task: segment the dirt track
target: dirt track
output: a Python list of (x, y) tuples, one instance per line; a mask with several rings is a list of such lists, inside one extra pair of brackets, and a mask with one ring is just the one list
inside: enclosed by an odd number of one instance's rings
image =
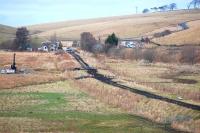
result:
[(200, 106), (176, 100), (165, 97), (145, 91), (123, 85), (112, 80), (112, 78), (109, 78), (102, 74), (98, 73), (98, 70), (94, 69), (89, 69), (91, 68), (78, 54), (74, 53), (70, 53), (77, 61), (81, 66), (83, 69), (87, 71), (87, 73), (93, 75), (93, 79), (94, 78), (97, 80), (110, 85), (123, 89), (130, 91), (130, 92), (145, 96), (152, 99), (155, 99), (163, 101), (174, 104), (187, 108), (195, 110), (200, 111)]

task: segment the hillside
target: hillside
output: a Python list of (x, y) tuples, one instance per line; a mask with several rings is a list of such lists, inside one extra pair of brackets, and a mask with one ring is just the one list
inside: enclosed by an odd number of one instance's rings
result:
[[(162, 13), (161, 12), (155, 13), (143, 14), (123, 16), (119, 16), (107, 18), (92, 19), (88, 20), (67, 21), (65, 22), (51, 23), (36, 25), (28, 26), (28, 29), (32, 31), (32, 32), (36, 32), (38, 37), (47, 38), (52, 35), (56, 33), (58, 37), (63, 38), (61, 39), (71, 38), (75, 38), (79, 39), (82, 32), (90, 32), (96, 36), (96, 37), (100, 36), (104, 38), (105, 37), (109, 34), (113, 32), (115, 32), (119, 37), (124, 38), (128, 38), (133, 37), (142, 36), (155, 30), (171, 26), (175, 26), (179, 23), (187, 21), (197, 20), (200, 19), (200, 10), (182, 10), (180, 11), (174, 11)], [(177, 37), (180, 34), (187, 34), (189, 40), (193, 40), (194, 42), (193, 35), (194, 33), (189, 31), (196, 31), (195, 33), (196, 35), (200, 34), (200, 32), (198, 29), (199, 26), (195, 26), (195, 24), (190, 24), (190, 28), (188, 32), (186, 30), (182, 33), (177, 33)], [(194, 43), (196, 44), (200, 42), (197, 38)], [(180, 44), (182, 40), (179, 36), (179, 42)], [(173, 42), (176, 42), (176, 38), (175, 36)], [(199, 22), (198, 20), (197, 23)]]
[(155, 42), (163, 45), (168, 45), (172, 44), (185, 45), (189, 44), (196, 45), (200, 45), (200, 37), (199, 39), (200, 33), (200, 20), (198, 20), (194, 21), (188, 22), (188, 24), (190, 28), (186, 30), (174, 33), (170, 35), (156, 39), (154, 39)]
[(3, 25), (0, 24), (0, 43), (7, 40), (13, 39), (15, 35), (16, 29), (12, 27)]

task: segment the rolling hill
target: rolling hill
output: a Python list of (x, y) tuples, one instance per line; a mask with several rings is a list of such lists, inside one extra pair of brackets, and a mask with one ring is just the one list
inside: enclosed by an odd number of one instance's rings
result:
[(14, 38), (15, 36), (16, 28), (4, 25), (1, 25), (0, 23), (0, 43)]
[[(166, 44), (164, 43), (170, 44), (179, 43), (181, 44), (186, 42), (188, 43), (199, 44), (200, 40), (196, 38), (200, 33), (199, 29), (200, 21), (194, 21), (200, 19), (200, 10), (178, 10), (180, 11), (159, 12), (155, 13), (141, 14), (134, 15), (120, 16), (104, 18), (84, 20), (69, 21), (53, 23), (49, 23), (29, 26), (27, 28), (36, 34), (32, 35), (47, 39), (51, 36), (55, 34), (60, 38), (63, 39), (71, 38), (75, 39), (79, 39), (82, 32), (90, 32), (96, 37), (106, 38), (108, 34), (115, 32), (119, 37), (124, 38), (129, 38), (146, 35), (158, 29), (169, 27), (173, 27), (182, 22), (189, 21), (193, 21), (189, 24), (190, 28), (188, 30), (177, 33), (163, 38), (159, 38), (157, 41)], [(165, 40), (172, 40), (172, 42), (168, 41)]]

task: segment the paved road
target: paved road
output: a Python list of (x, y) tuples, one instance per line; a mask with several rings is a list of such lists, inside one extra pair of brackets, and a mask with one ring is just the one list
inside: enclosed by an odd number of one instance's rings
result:
[(170, 103), (174, 104), (187, 108), (195, 110), (200, 111), (200, 106), (188, 103), (181, 101), (176, 100), (165, 97), (149, 92), (130, 87), (123, 85), (112, 80), (112, 78), (109, 78), (102, 74), (98, 73), (98, 70), (96, 69), (91, 68), (77, 53), (73, 52), (74, 53), (70, 53), (77, 61), (81, 66), (83, 69), (87, 71), (87, 73), (93, 75), (93, 78), (102, 82), (119, 88), (130, 91), (130, 92), (135, 93), (140, 95), (145, 96), (148, 98), (155, 99)]

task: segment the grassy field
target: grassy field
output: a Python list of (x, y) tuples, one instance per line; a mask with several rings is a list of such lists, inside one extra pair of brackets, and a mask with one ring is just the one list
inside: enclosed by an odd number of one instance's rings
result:
[(90, 96), (85, 93), (80, 91), (76, 88), (72, 87), (68, 81), (63, 82), (58, 82), (49, 84), (37, 85), (15, 88), (8, 90), (1, 90), (0, 95), (0, 132), (4, 133), (7, 132), (142, 132), (147, 133), (151, 132), (153, 133), (174, 132), (176, 131), (170, 130), (169, 125), (165, 125), (153, 123), (150, 121), (140, 117), (124, 113), (121, 109), (115, 107), (109, 106)]
[(133, 86), (135, 85), (141, 88), (147, 88), (144, 90), (151, 91), (157, 93), (161, 95), (165, 95), (170, 97), (176, 99), (179, 97), (181, 97), (185, 100), (189, 102), (194, 101), (192, 102), (200, 104), (200, 98), (199, 100), (200, 94), (200, 70), (198, 64), (197, 66), (177, 65), (163, 64), (159, 63), (150, 65), (144, 65), (137, 62), (121, 61), (115, 61), (109, 60), (105, 63), (111, 71), (120, 78), (125, 81), (127, 85)]
[(155, 41), (157, 43), (164, 45), (178, 44), (179, 45), (186, 45), (191, 44), (196, 45), (200, 45), (200, 37), (199, 39), (200, 31), (199, 33), (200, 29), (200, 20), (196, 20), (198, 21), (192, 21), (188, 23), (188, 24), (190, 28), (188, 30), (177, 32), (165, 37), (163, 37), (156, 39), (152, 40)]
[[(20, 71), (19, 74), (9, 75), (0, 75), (0, 88), (11, 88), (19, 86), (23, 86), (33, 84), (38, 84), (51, 82), (60, 80), (64, 80), (67, 79), (66, 75), (65, 70), (72, 68), (76, 66), (75, 64), (68, 55), (56, 55), (53, 53), (39, 53), (17, 52), (16, 55), (16, 61), (17, 69)], [(15, 53), (9, 52), (0, 52), (0, 68), (10, 68), (11, 63), (12, 65), (13, 55)]]
[[(41, 24), (29, 26), (27, 27), (32, 31), (40, 31), (40, 33), (33, 35), (39, 37), (48, 38), (56, 33), (58, 37), (65, 39), (66, 38), (75, 38), (79, 39), (82, 32), (91, 32), (94, 36), (104, 38), (108, 36), (108, 34), (115, 32), (119, 37), (124, 38), (141, 36), (148, 35), (152, 35), (151, 33), (157, 30), (168, 29), (167, 27), (176, 27), (178, 23), (187, 21), (196, 20), (200, 19), (200, 10), (182, 10), (180, 11), (176, 11), (161, 13), (156, 13), (144, 14), (124, 16), (112, 17), (108, 18), (104, 18), (85, 20), (70, 21), (54, 23)], [(198, 37), (199, 31), (199, 21), (189, 22), (190, 29), (179, 33), (173, 34), (168, 37), (164, 38), (158, 38), (162, 40), (155, 40), (163, 44), (200, 44)], [(172, 42), (168, 41), (172, 39)]]
[[(18, 70), (23, 69), (28, 73), (20, 73), (12, 75), (0, 75), (0, 132), (83, 132), (145, 132), (149, 133), (178, 132), (173, 129), (198, 133), (200, 130), (198, 125), (200, 124), (200, 112), (189, 109), (172, 104), (138, 95), (109, 85), (107, 85), (94, 79), (84, 71), (72, 71), (72, 69), (80, 66), (67, 54), (41, 53), (24, 53), (16, 52)], [(111, 76), (114, 74), (119, 75), (115, 80), (121, 82), (126, 85), (133, 86), (130, 81), (127, 81), (123, 78), (131, 79), (133, 75), (121, 75), (119, 69), (119, 73), (114, 72), (115, 69), (111, 66), (117, 66), (113, 60), (97, 60), (86, 53), (81, 53), (82, 57), (86, 57), (86, 61), (98, 68), (100, 73)], [(13, 53), (9, 52), (0, 52), (0, 67), (3, 68), (9, 67)], [(138, 88), (161, 94), (162, 91), (156, 88), (149, 89), (150, 87), (146, 85), (142, 85)], [(145, 79), (149, 80), (148, 76), (152, 76), (147, 72), (156, 69), (156, 66), (150, 66), (146, 73), (148, 74)], [(137, 65), (132, 62), (130, 64), (125, 61), (123, 63), (127, 65), (126, 69), (133, 67), (132, 65)], [(191, 103), (200, 103), (192, 99)], [(146, 69), (149, 67), (145, 66), (140, 69)], [(123, 70), (123, 65), (119, 67)], [(163, 70), (168, 69), (163, 66)], [(76, 79), (80, 77), (86, 77), (84, 78)], [(193, 88), (194, 91), (199, 88)], [(139, 67), (137, 70), (139, 75)], [(168, 90), (165, 94), (168, 95)]]
[[(151, 99), (144, 96), (138, 95), (125, 90), (119, 89), (119, 88), (108, 85), (107, 85), (96, 80), (88, 77), (88, 78), (79, 79), (74, 81), (74, 85), (79, 87), (80, 89), (86, 93), (87, 93), (93, 97), (95, 97), (104, 103), (120, 108), (124, 110), (128, 113), (130, 114), (142, 116), (156, 122), (160, 123), (164, 123), (171, 126), (172, 127), (179, 130), (198, 133), (200, 129), (199, 130), (200, 119), (199, 121), (200, 112), (189, 109), (168, 103), (157, 100)], [(73, 72), (70, 76), (77, 77), (87, 77), (88, 75), (89, 74), (83, 72)]]

